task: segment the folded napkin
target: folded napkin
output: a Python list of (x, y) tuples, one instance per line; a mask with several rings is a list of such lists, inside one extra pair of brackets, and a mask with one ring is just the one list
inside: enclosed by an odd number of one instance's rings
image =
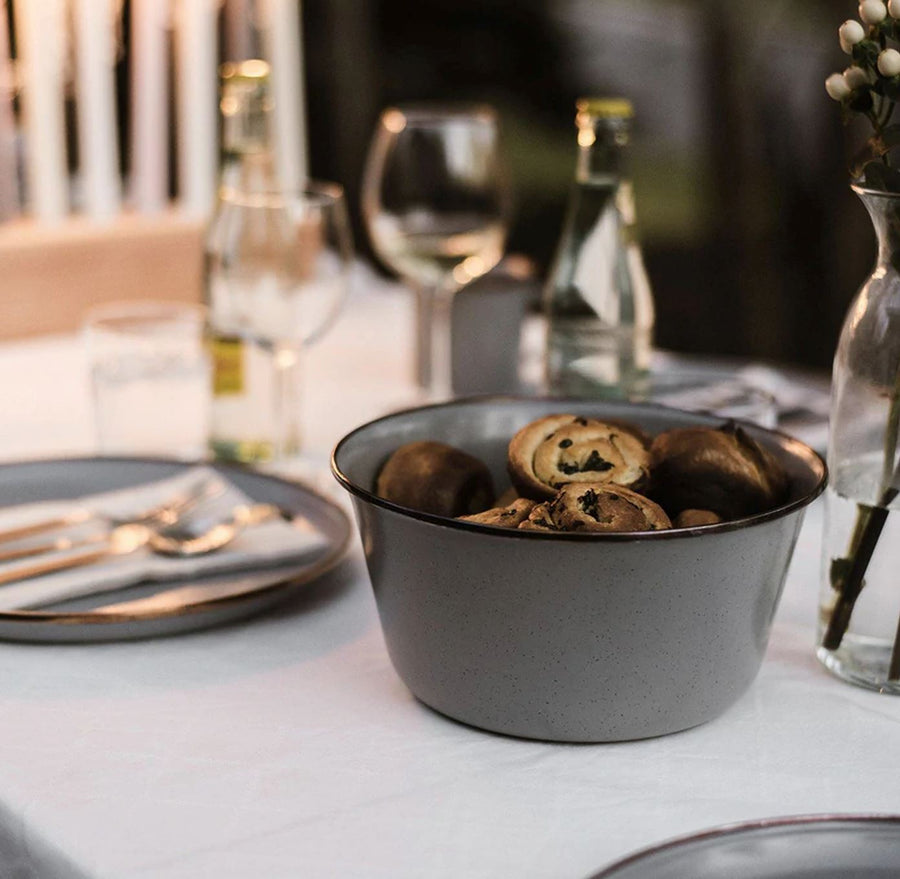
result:
[[(233, 571), (244, 571), (303, 561), (327, 545), (326, 537), (305, 520), (291, 522), (275, 519), (247, 527), (227, 546), (210, 554), (184, 558), (162, 556), (145, 547), (123, 555), (112, 555), (97, 562), (0, 586), (0, 610), (27, 609), (115, 590), (140, 583), (175, 581)], [(185, 518), (202, 515), (204, 520), (220, 514), (223, 521), (235, 506), (253, 501), (213, 468), (198, 466), (173, 477), (134, 487), (68, 500), (26, 504), (0, 510), (0, 531), (71, 513), (74, 509), (87, 510), (99, 517), (39, 536), (0, 544), (0, 550), (24, 547), (63, 536), (76, 540), (101, 533), (109, 526), (106, 517), (133, 518), (143, 511), (181, 496), (202, 483), (207, 489), (204, 500), (186, 511)], [(32, 566), (38, 558), (42, 560), (73, 557), (87, 553), (99, 547), (89, 546), (0, 564), (3, 573)]]
[(830, 384), (827, 378), (816, 381), (802, 381), (791, 377), (774, 368), (762, 365), (752, 365), (741, 369), (738, 375), (752, 385), (768, 392), (776, 399), (780, 414), (785, 415), (797, 411), (803, 411), (811, 415), (819, 416), (824, 419), (828, 417), (830, 408)]

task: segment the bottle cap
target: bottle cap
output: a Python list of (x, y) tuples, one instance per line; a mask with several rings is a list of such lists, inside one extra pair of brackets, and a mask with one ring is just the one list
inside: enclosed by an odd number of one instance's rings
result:
[(634, 115), (634, 109), (631, 101), (625, 98), (610, 97), (606, 98), (581, 98), (576, 101), (576, 108), (578, 113), (597, 118), (624, 118), (631, 119)]

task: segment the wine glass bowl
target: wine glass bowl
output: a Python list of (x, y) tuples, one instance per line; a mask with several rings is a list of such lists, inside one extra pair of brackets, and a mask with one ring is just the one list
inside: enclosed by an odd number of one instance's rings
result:
[(320, 338), (336, 319), (345, 295), (352, 251), (343, 192), (337, 184), (315, 183), (298, 190), (269, 190), (254, 192), (227, 189), (221, 193), (222, 221), (213, 231), (208, 251), (211, 295), (220, 328), (305, 346)]
[[(246, 462), (284, 460), (299, 452), (300, 364), (303, 349), (314, 343), (334, 324), (348, 289), (353, 249), (343, 189), (336, 184), (315, 182), (298, 189), (247, 190), (225, 187), (220, 194), (218, 214), (210, 229), (206, 251), (209, 310), (216, 358), (226, 366), (217, 370), (215, 389), (217, 401), (213, 417), (213, 448), (217, 456)], [(236, 345), (242, 346), (239, 357), (229, 350)], [(243, 373), (231, 378), (238, 367)]]
[(487, 105), (454, 105), (422, 104), (387, 108), (380, 115), (367, 160), (362, 189), (362, 214), (376, 256), (419, 291), (419, 379), (435, 398), (450, 396), (450, 306), (454, 292), (492, 269), (502, 259), (510, 210), (508, 180), (501, 156), (499, 126), (495, 111)]

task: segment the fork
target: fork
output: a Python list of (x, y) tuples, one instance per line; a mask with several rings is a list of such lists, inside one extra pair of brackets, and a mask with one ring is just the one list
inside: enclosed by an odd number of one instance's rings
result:
[[(58, 571), (87, 565), (111, 555), (121, 555), (133, 552), (146, 544), (152, 535), (152, 530), (144, 524), (129, 523), (113, 527), (109, 533), (91, 542), (100, 543), (98, 548), (74, 557), (61, 559), (56, 557), (35, 562), (26, 568), (17, 567), (12, 570), (0, 571), (0, 585), (11, 583)], [(85, 544), (73, 542), (69, 548), (75, 548)], [(24, 558), (19, 554), (16, 558)], [(8, 556), (3, 560), (11, 560)]]
[[(117, 517), (100, 514), (86, 508), (79, 508), (63, 516), (54, 517), (0, 531), (0, 544), (7, 543), (95, 520), (105, 521), (112, 527), (130, 524), (152, 526), (172, 525), (190, 509), (223, 493), (225, 488), (208, 477), (204, 478), (182, 494), (141, 511), (130, 517)], [(71, 545), (67, 538), (58, 538), (38, 546), (9, 550), (0, 553), (0, 561), (8, 561), (50, 551), (68, 549)]]

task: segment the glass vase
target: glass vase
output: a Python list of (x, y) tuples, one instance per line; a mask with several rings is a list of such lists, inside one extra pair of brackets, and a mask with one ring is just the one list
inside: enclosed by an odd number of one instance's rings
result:
[(853, 187), (870, 215), (879, 244), (876, 265), (854, 298), (844, 322), (834, 359), (828, 452), (829, 486), (826, 494), (817, 654), (823, 665), (839, 678), (879, 692), (900, 695), (900, 510), (898, 460), (898, 423), (900, 419), (900, 195)]

